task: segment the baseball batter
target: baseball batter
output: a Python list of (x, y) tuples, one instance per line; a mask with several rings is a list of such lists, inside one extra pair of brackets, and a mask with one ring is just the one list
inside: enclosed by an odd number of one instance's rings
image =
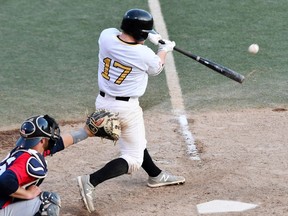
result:
[[(121, 26), (122, 32), (115, 28), (109, 28), (102, 31), (98, 40), (99, 46), (98, 83), (100, 93), (97, 96), (95, 105), (97, 109), (106, 109), (119, 114), (119, 118), (121, 125), (121, 135), (118, 142), (120, 149), (120, 154), (119, 158), (114, 159), (97, 171), (89, 175), (78, 176), (78, 182), (83, 200), (89, 212), (95, 211), (92, 195), (93, 189), (99, 184), (106, 180), (125, 174), (129, 174), (135, 172), (141, 167), (148, 173), (148, 187), (155, 187), (184, 183), (186, 178), (179, 176), (175, 176), (163, 171), (155, 165), (149, 154), (146, 145), (145, 129), (142, 109), (139, 105), (139, 99), (145, 92), (148, 82), (148, 76), (156, 76), (162, 71), (165, 63), (166, 54), (174, 49), (175, 42), (161, 39), (163, 38), (153, 30), (153, 18), (149, 12), (139, 9), (132, 9), (126, 12), (122, 20)], [(159, 46), (158, 52), (156, 53), (144, 44), (146, 39)], [(159, 44), (158, 40), (164, 40), (165, 44)]]

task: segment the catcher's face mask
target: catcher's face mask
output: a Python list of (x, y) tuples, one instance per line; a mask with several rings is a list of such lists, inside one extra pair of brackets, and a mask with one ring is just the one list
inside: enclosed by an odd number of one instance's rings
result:
[(39, 143), (42, 138), (49, 138), (49, 142), (48, 149), (51, 149), (59, 138), (60, 136), (60, 130), (55, 120), (47, 115), (43, 116), (44, 115), (38, 115), (40, 116), (35, 116), (28, 119), (23, 122), (20, 129), (20, 133), (21, 137), (17, 140), (16, 145), (16, 146), (27, 149), (33, 147)]

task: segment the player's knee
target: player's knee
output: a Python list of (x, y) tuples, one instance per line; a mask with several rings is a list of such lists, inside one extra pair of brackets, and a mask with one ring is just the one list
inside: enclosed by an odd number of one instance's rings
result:
[(128, 174), (130, 174), (139, 170), (141, 166), (141, 164), (137, 163), (132, 163), (134, 164), (129, 164)]
[(139, 170), (140, 169), (143, 162), (143, 158), (135, 158), (130, 156), (124, 155), (121, 157), (126, 160), (128, 164), (129, 168), (128, 166), (128, 174), (130, 174)]
[(40, 215), (55, 216), (59, 216), (60, 214), (61, 201), (60, 197), (57, 193), (51, 192), (42, 192), (40, 195), (41, 204), (40, 207), (39, 211)]

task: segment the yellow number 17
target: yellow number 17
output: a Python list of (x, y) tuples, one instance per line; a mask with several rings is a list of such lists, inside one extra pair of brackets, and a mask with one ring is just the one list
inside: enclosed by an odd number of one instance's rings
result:
[[(114, 60), (113, 67), (122, 69), (123, 71), (120, 75), (115, 81), (114, 83), (120, 85), (125, 79), (132, 70), (132, 67), (127, 66), (123, 65), (120, 63)], [(101, 73), (102, 77), (108, 80), (110, 80), (109, 72), (111, 65), (112, 59), (111, 59), (107, 57), (103, 59), (104, 64), (104, 71)]]

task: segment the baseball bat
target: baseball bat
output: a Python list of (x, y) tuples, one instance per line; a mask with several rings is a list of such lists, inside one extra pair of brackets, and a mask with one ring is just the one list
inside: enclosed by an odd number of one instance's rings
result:
[[(174, 49), (176, 51), (188, 57), (189, 57), (203, 65), (204, 65), (209, 68), (237, 82), (241, 83), (244, 81), (245, 77), (242, 75), (230, 69), (212, 61), (208, 59), (204, 58), (201, 57), (184, 50), (181, 49), (175, 46)], [(165, 42), (161, 40), (158, 42), (165, 45)]]

